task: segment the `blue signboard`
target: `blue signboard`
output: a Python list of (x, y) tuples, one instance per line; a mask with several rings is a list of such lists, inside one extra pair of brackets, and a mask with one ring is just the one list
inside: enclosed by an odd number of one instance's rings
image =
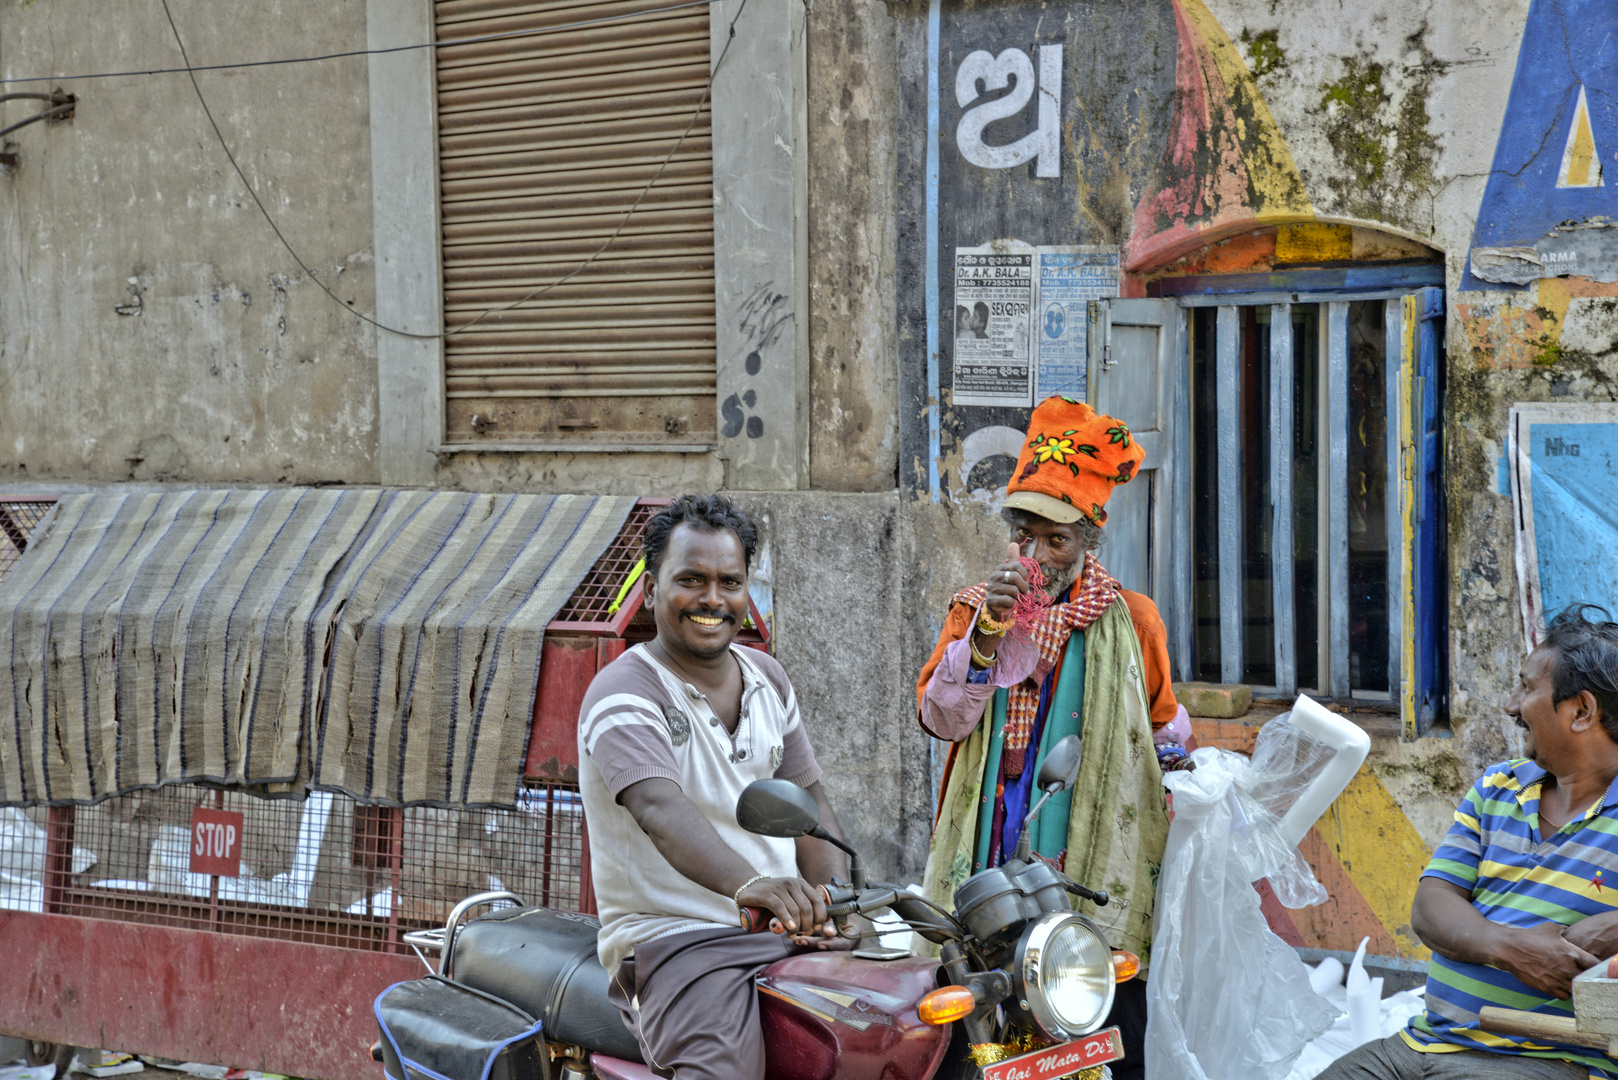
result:
[(1618, 615), (1618, 560), (1612, 556), (1618, 549), (1618, 424), (1552, 424), (1538, 423), (1532, 427), (1532, 506), (1542, 611), (1549, 616), (1576, 602), (1600, 603)]
[(1611, 554), (1618, 549), (1618, 403), (1522, 403), (1511, 408), (1509, 457), (1517, 524), (1517, 564), (1526, 642), (1531, 648), (1544, 621), (1574, 603), (1595, 603), (1618, 615), (1618, 562)]

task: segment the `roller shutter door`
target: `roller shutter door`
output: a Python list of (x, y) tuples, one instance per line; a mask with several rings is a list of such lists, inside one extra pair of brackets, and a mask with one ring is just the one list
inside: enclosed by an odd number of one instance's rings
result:
[[(615, 230), (689, 124), (703, 97), (709, 66), (709, 16), (705, 4), (542, 35), (438, 49), (438, 92), (445, 321), (446, 429), (450, 444), (659, 445), (712, 439), (715, 428), (715, 327), (711, 127), (706, 104), (685, 141), (610, 247), (571, 280), (512, 310), (490, 314), (459, 334), (456, 329), (575, 271)], [(437, 0), (435, 12), (439, 40), (546, 27), (667, 7), (670, 0)]]

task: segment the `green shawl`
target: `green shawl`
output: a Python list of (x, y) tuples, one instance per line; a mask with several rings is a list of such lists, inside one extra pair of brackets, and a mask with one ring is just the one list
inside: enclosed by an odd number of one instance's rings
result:
[[(1167, 810), (1152, 737), (1139, 643), (1127, 607), (1120, 596), (1083, 634), (1082, 758), (1068, 813), (1065, 872), (1076, 881), (1108, 892), (1112, 901), (1102, 909), (1087, 901), (1077, 901), (1074, 908), (1095, 920), (1115, 948), (1129, 949), (1149, 965), (1155, 892), (1168, 830)], [(992, 702), (983, 720), (959, 746), (943, 792), (923, 884), (928, 898), (952, 910), (954, 890), (972, 874), (984, 803), (991, 802), (998, 768), (1000, 728)], [(1053, 713), (1063, 703), (1055, 692), (1048, 710)], [(1042, 736), (1040, 760), (1051, 741)], [(1046, 733), (1061, 728), (1047, 720)], [(1042, 831), (1035, 834), (1036, 845), (1043, 846)], [(1055, 799), (1041, 813), (1041, 820), (1050, 812)]]

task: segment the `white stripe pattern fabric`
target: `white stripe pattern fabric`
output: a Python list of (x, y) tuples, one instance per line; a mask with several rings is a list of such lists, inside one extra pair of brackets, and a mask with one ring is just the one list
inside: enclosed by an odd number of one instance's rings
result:
[(0, 585), (0, 805), (75, 804), (171, 783), (209, 781), (295, 795), (313, 787), (390, 805), (513, 805), (532, 715), (543, 630), (617, 533), (635, 501), (633, 497), (481, 495), (454, 492), (289, 488), (272, 490), (108, 491), (63, 498), (37, 531), (23, 559)]

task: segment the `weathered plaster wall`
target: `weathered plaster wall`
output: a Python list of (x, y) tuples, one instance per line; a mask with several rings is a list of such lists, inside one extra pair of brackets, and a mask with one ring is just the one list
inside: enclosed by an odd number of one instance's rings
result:
[(759, 519), (769, 539), (774, 571), (776, 654), (791, 678), (835, 808), (871, 872), (902, 882), (919, 881), (931, 832), (928, 739), (915, 723), (914, 671), (906, 651), (896, 646), (913, 622), (906, 570), (915, 564), (915, 540), (897, 492), (877, 494), (802, 493), (798, 494), (738, 493), (733, 496)]
[[(234, 175), (184, 75), (61, 83), (79, 102), (72, 121), (27, 127), (13, 135), (22, 161), (0, 181), (0, 477), (285, 482), (375, 481), (376, 405), (373, 332), (318, 289), (281, 247)], [(368, 313), (373, 305), (366, 71), (363, 58), (197, 75), (219, 124), (258, 193), (310, 266), (349, 306)], [(112, 14), (85, 0), (0, 7), (0, 68), (10, 77), (179, 65), (180, 57), (158, 0), (141, 0)], [(170, 0), (174, 16), (196, 65), (342, 50), (365, 40), (364, 4), (279, 0), (232, 9), (229, 18), (195, 0)], [(10, 102), (0, 115), (9, 124), (37, 111), (39, 102)]]
[(810, 406), (810, 484), (815, 488), (852, 491), (892, 490), (896, 486), (898, 381), (895, 330), (897, 220), (894, 176), (898, 102), (895, 23), (882, 0), (858, 0), (848, 3), (812, 5), (808, 12), (809, 244), (811, 385)]
[[(1517, 335), (1486, 318), (1496, 340), (1481, 356), (1461, 343), (1479, 327), (1467, 313), (1467, 295), (1457, 292), (1511, 87), (1528, 4), (1522, 0), (1491, 0), (1459, 19), (1448, 4), (1325, 4), (1335, 17), (1286, 19), (1264, 2), (1209, 0), (1209, 6), (1241, 51), (1286, 139), (1319, 217), (1372, 224), (1419, 240), (1446, 255), (1450, 282), (1447, 445), (1451, 606), (1451, 734), (1439, 758), (1453, 760), (1420, 775), (1436, 778), (1437, 802), (1455, 798), (1482, 767), (1521, 748), (1501, 710), (1522, 653), (1516, 626), (1510, 500), (1498, 494), (1497, 465), (1509, 402), (1525, 399), (1522, 379), (1498, 377), (1496, 359)], [(1423, 815), (1411, 795), (1411, 820)], [(1385, 761), (1386, 749), (1379, 745), (1375, 768)]]
[(1437, 0), (1416, 4), (1322, 0), (1308, 19), (1289, 18), (1272, 4), (1258, 0), (1209, 0), (1208, 6), (1240, 48), (1284, 134), (1319, 216), (1375, 222), (1407, 233), (1447, 252), (1461, 253), (1467, 245), (1507, 99), (1527, 4), (1526, 0), (1488, 0), (1460, 9)]

